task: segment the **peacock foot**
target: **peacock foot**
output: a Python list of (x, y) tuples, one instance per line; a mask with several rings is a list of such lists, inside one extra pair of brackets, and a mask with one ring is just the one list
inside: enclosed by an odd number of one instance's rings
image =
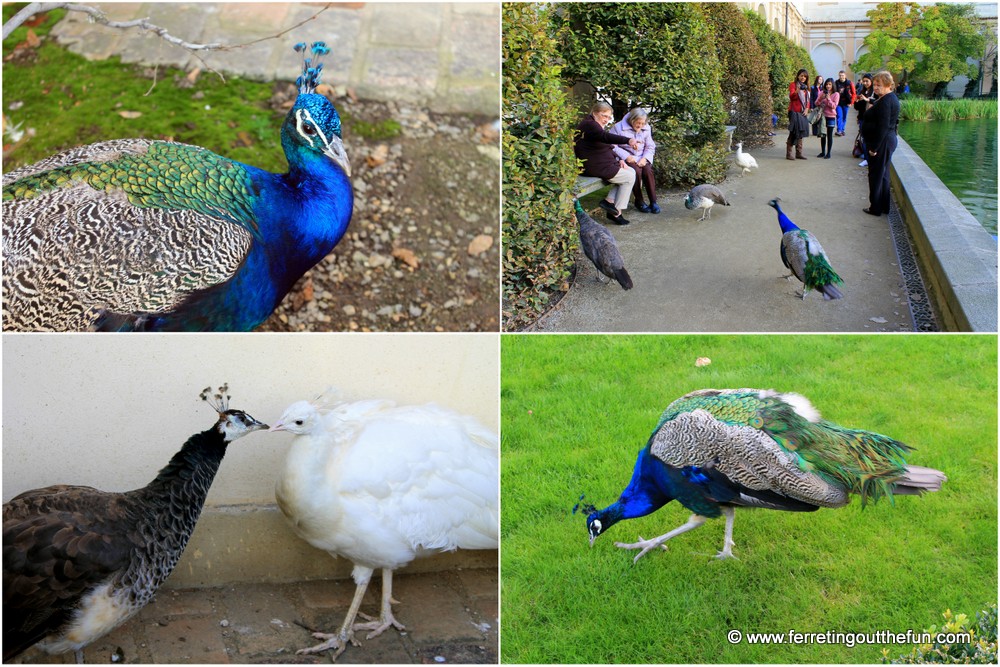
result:
[(724, 548), (715, 555), (714, 558), (719, 560), (732, 559), (739, 559), (732, 552), (732, 548), (736, 545), (732, 542), (728, 542), (724, 544)]
[(347, 646), (348, 642), (356, 646), (359, 645), (353, 634), (353, 630), (334, 634), (315, 632), (311, 635), (317, 639), (324, 639), (326, 641), (311, 647), (298, 650), (295, 654), (307, 654), (320, 653), (330, 650), (334, 651), (332, 658), (334, 661), (343, 653)]
[(633, 559), (633, 563), (637, 563), (639, 559), (652, 550), (659, 546), (665, 550), (668, 548), (658, 539), (645, 540), (640, 535), (637, 542), (633, 543), (629, 543), (615, 542), (615, 546), (620, 548), (632, 550), (641, 549), (640, 553)]
[(396, 620), (390, 611), (387, 615), (383, 616), (378, 619), (359, 612), (364, 618), (370, 619), (370, 622), (364, 623), (355, 623), (352, 628), (356, 631), (367, 630), (372, 630), (365, 638), (370, 640), (380, 635), (390, 627), (394, 627), (401, 632), (407, 630), (403, 625)]

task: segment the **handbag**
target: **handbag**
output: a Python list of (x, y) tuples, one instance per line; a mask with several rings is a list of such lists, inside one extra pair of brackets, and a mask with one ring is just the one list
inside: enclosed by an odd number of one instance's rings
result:
[(863, 154), (863, 147), (860, 130), (856, 137), (853, 149), (851, 154), (856, 158), (860, 158)]
[(822, 118), (822, 113), (821, 109), (815, 107), (810, 109), (807, 116), (808, 123), (811, 125), (817, 124)]

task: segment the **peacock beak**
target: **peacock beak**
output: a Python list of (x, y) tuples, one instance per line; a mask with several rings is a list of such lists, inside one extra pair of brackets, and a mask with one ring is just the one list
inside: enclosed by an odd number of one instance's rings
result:
[(589, 543), (591, 548), (593, 547), (596, 537), (595, 535), (591, 534), (589, 537)]
[(268, 432), (284, 431), (286, 428), (283, 422), (279, 421), (269, 428)]
[(337, 136), (332, 136), (324, 149), (323, 153), (341, 167), (347, 176), (351, 177), (351, 166), (341, 138)]

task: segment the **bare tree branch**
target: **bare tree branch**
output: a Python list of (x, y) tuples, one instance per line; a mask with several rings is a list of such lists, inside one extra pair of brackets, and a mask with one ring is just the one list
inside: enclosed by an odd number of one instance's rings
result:
[[(111, 21), (101, 10), (88, 5), (66, 2), (47, 3), (43, 2), (34, 2), (26, 6), (3, 25), (2, 38), (6, 39), (12, 31), (36, 14), (60, 8), (87, 14), (96, 22), (108, 27), (120, 29), (138, 28), (152, 32), (165, 41), (190, 51), (209, 50), (229, 50), (241, 48), (272, 39), (276, 39), (315, 19), (331, 6), (325, 5), (313, 15), (293, 26), (271, 36), (265, 37), (241, 44), (232, 45), (220, 43), (203, 44), (188, 42), (169, 34), (166, 29), (149, 22), (149, 19), (137, 19), (129, 21)], [(206, 64), (207, 69), (213, 69)]]

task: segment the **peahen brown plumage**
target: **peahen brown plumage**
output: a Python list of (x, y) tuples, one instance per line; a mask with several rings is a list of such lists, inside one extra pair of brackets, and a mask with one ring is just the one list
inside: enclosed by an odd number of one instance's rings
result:
[(674, 499), (693, 512), (687, 523), (656, 538), (616, 544), (620, 548), (640, 550), (635, 561), (673, 537), (701, 526), (707, 519), (726, 515), (724, 546), (717, 558), (732, 558), (734, 509), (739, 507), (811, 512), (821, 507), (838, 508), (848, 504), (851, 494), (860, 495), (862, 505), (895, 495), (915, 495), (940, 489), (947, 476), (938, 470), (907, 464), (908, 446), (888, 436), (868, 431), (846, 428), (822, 419), (817, 411), (803, 395), (755, 389), (705, 390), (689, 393), (668, 406), (638, 458), (631, 481), (616, 502), (600, 511), (592, 505), (585, 506), (590, 543), (620, 520), (646, 516)]
[(579, 227), (580, 241), (585, 254), (599, 271), (598, 280), (601, 274), (617, 281), (623, 289), (628, 290), (633, 287), (633, 281), (625, 268), (623, 259), (615, 239), (612, 234), (584, 211), (579, 201), (575, 199), (574, 204)]
[(240, 410), (229, 410), (225, 384), (211, 402), (208, 388), (201, 394), (219, 413), (214, 426), (190, 437), (181, 449), (146, 487), (122, 493), (105, 492), (91, 487), (59, 485), (24, 492), (3, 505), (3, 661), (7, 662), (37, 643), (50, 654), (74, 650), (78, 662), (82, 662), (82, 649), (124, 622), (148, 603), (178, 562), (191, 535), (229, 443), (245, 435), (268, 427)]

